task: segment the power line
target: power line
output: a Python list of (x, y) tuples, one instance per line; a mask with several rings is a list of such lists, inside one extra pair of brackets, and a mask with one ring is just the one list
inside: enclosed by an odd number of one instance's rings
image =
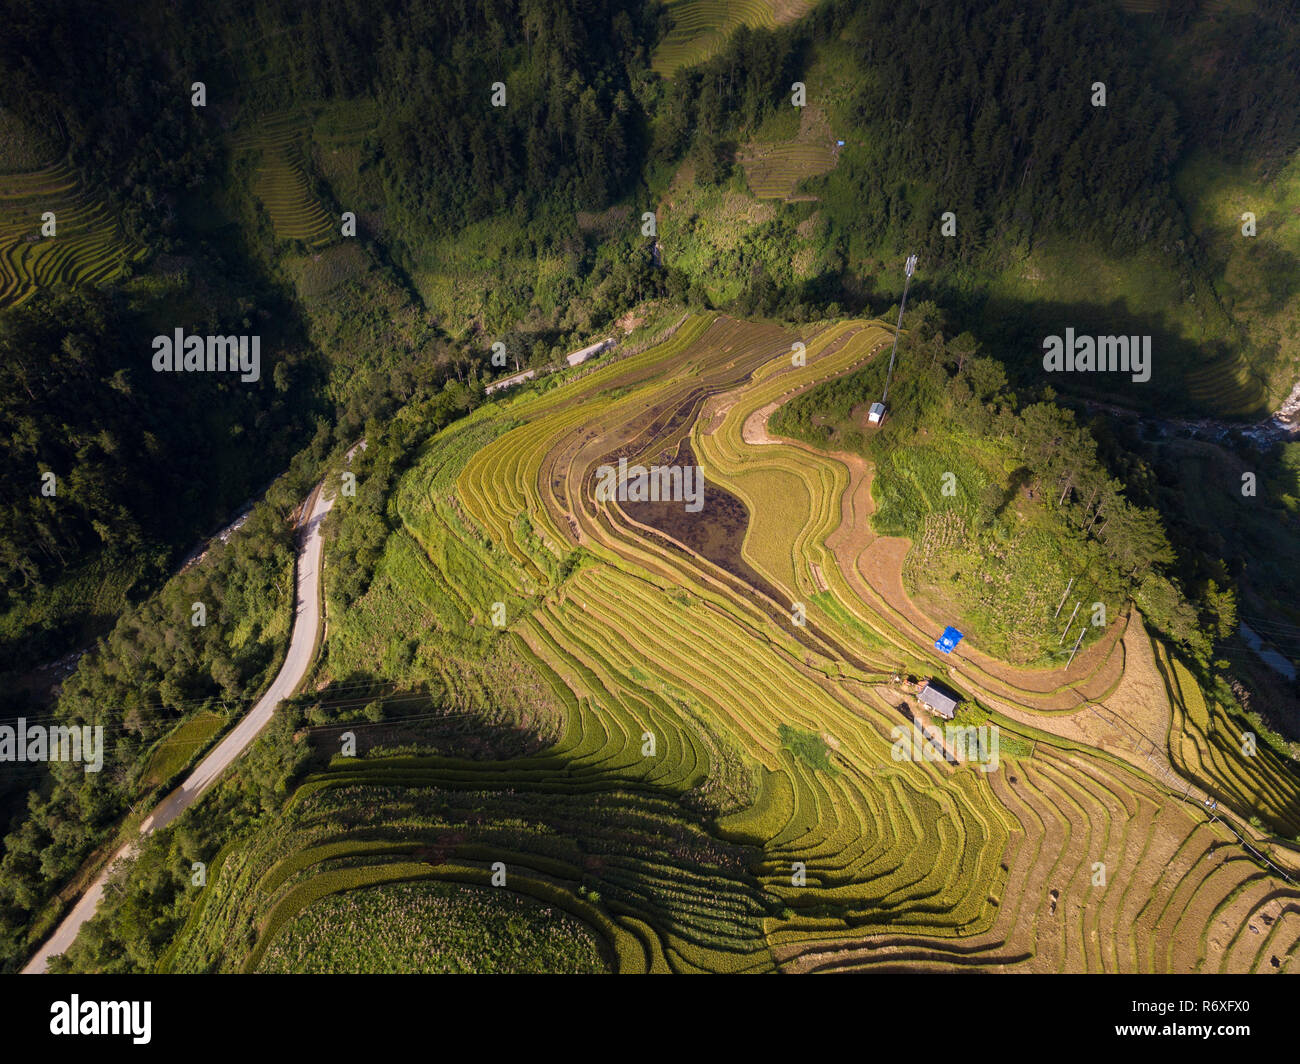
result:
[[(331, 730), (339, 731), (379, 727), (397, 728), (424, 721), (456, 721), (471, 718), (485, 723), (482, 713), (472, 710), (444, 713), (413, 714), (374, 722), (366, 720), (329, 722), (321, 724), (307, 724), (306, 730), (313, 733)], [(47, 777), (50, 773), (50, 765), (65, 762), (61, 761), (19, 762), (8, 763), (25, 766), (14, 771), (5, 771), (0, 781), (28, 780)], [(214, 747), (220, 741), (217, 735), (208, 739), (194, 740), (164, 740), (157, 745), (179, 747), (209, 744)], [(427, 696), (409, 695), (384, 699), (384, 706), (396, 703), (421, 700)], [(112, 751), (103, 751), (105, 764), (116, 757), (116, 752), (129, 744), (118, 740)], [(139, 756), (150, 753), (158, 747), (150, 747), (128, 751)], [(327, 702), (322, 705), (339, 706), (343, 703)], [(358, 699), (352, 704), (359, 705), (365, 700)], [(74, 765), (83, 762), (66, 762)]]
[[(193, 708), (208, 705), (232, 706), (258, 702), (264, 694), (225, 697), (214, 694), (170, 701), (129, 705), (120, 703), (107, 707), (122, 715), (129, 711), (158, 710)], [(294, 697), (322, 696), (336, 692), (344, 692), (352, 690), (367, 690), (395, 684), (399, 681), (378, 679), (371, 681), (355, 681), (348, 683), (335, 683), (317, 692), (304, 692)], [(29, 713), (18, 713), (0, 719), (0, 724), (20, 717), (29, 722), (37, 722), (59, 720), (56, 708)]]

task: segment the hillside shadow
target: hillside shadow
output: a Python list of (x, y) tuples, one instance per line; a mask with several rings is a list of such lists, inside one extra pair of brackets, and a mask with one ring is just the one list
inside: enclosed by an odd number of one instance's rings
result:
[(306, 708), (313, 753), (314, 768), (320, 768), (341, 750), (343, 734), (350, 732), (355, 736), (356, 757), (363, 758), (376, 751), (402, 749), (451, 758), (474, 760), (505, 760), (536, 755), (550, 745), (529, 728), (489, 722), (479, 715), (449, 709), (442, 685), (396, 683), (362, 671), (354, 671), (311, 696)]
[(993, 511), (994, 518), (999, 519), (1003, 516), (1007, 508), (1022, 490), (1026, 490), (1033, 479), (1033, 474), (1027, 466), (1021, 465), (1010, 474), (1007, 485), (998, 504)]
[[(959, 287), (942, 278), (918, 278), (909, 293), (910, 306), (929, 299), (945, 309), (952, 332), (969, 331), (980, 341), (984, 353), (1003, 362), (1013, 388), (1052, 387), (1060, 396), (1108, 403), (1149, 414), (1194, 418), (1208, 416), (1245, 423), (1260, 421), (1271, 414), (1263, 381), (1249, 363), (1252, 356), (1257, 363), (1262, 355), (1220, 338), (1196, 343), (1178, 335), (1177, 324), (1163, 311), (1134, 312), (1118, 299), (1106, 301), (1027, 300)], [(1044, 337), (1063, 334), (1070, 327), (1079, 335), (1151, 336), (1151, 377), (1146, 382), (1134, 382), (1129, 373), (1045, 372), (1042, 363)], [(841, 304), (855, 313), (880, 313), (897, 306), (898, 293), (879, 289), (873, 276), (864, 280), (846, 279), (837, 292)], [(1270, 306), (1281, 306), (1300, 289), (1300, 280), (1277, 281), (1269, 291)], [(810, 284), (823, 298), (833, 290), (829, 277), (824, 276)], [(1287, 255), (1290, 277), (1300, 278), (1300, 257)], [(1237, 364), (1249, 369), (1249, 379), (1239, 383), (1236, 378)], [(905, 346), (900, 346), (900, 369), (906, 369)], [(1199, 392), (1191, 386), (1200, 372), (1204, 377)], [(1227, 367), (1219, 378), (1213, 367)]]
[[(752, 840), (719, 830), (716, 809), (700, 787), (686, 786), (690, 764), (678, 764), (675, 771), (621, 771), (612, 765), (620, 759), (575, 758), (572, 750), (520, 751), (515, 730), (490, 723), (475, 713), (438, 715), (428, 713), (427, 693), (386, 683), (373, 675), (357, 671), (320, 692), (325, 704), (353, 703), (374, 696), (387, 697), (392, 705), (413, 696), (413, 708), (374, 729), (407, 726), (407, 746), (389, 742), (385, 751), (374, 750), (364, 724), (337, 722), (311, 727), (312, 761), (304, 768), (315, 782), (346, 776), (346, 785), (371, 788), (335, 839), (416, 843), (411, 858), (433, 866), (450, 862), (482, 867), (505, 847), (511, 876), (547, 880), (560, 890), (610, 911), (634, 914), (657, 937), (695, 943), (725, 967), (730, 959), (764, 967), (770, 962), (763, 920), (779, 916), (783, 901), (767, 888), (760, 873), (764, 851)], [(357, 739), (356, 762), (336, 759), (343, 731), (354, 731)], [(663, 770), (672, 769), (675, 747), (664, 747)]]

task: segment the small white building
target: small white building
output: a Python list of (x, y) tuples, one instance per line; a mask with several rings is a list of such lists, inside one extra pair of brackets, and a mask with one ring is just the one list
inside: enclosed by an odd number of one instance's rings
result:
[(530, 369), (497, 380), (485, 386), (485, 394), (491, 394), (497, 391), (514, 386), (527, 380), (535, 379), (538, 370)]
[(566, 356), (568, 366), (576, 366), (614, 345), (615, 341), (610, 337), (587, 347), (574, 352)]
[(871, 405), (868, 415), (868, 422), (872, 424), (879, 424), (883, 419), (885, 411), (884, 403), (876, 402)]

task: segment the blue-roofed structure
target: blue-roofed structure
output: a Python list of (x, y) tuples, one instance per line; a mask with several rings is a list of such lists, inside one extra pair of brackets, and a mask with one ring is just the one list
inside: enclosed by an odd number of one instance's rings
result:
[(935, 644), (936, 649), (944, 653), (950, 653), (961, 640), (964, 634), (952, 626), (947, 626), (940, 638)]

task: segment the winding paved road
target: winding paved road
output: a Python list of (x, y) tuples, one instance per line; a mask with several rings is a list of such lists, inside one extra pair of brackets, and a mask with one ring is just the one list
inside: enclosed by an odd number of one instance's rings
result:
[[(197, 766), (179, 787), (162, 801), (140, 825), (140, 838), (170, 823), (195, 802), (235, 760), (270, 721), (278, 704), (297, 690), (314, 658), (321, 617), (322, 520), (333, 504), (319, 485), (308, 501), (308, 515), (300, 531), (301, 537), (297, 566), (297, 600), (289, 647), (282, 666), (269, 688), (248, 713)], [(45, 973), (50, 958), (68, 950), (83, 924), (94, 915), (113, 866), (132, 851), (137, 841), (131, 840), (118, 851), (23, 970), (24, 974)]]

